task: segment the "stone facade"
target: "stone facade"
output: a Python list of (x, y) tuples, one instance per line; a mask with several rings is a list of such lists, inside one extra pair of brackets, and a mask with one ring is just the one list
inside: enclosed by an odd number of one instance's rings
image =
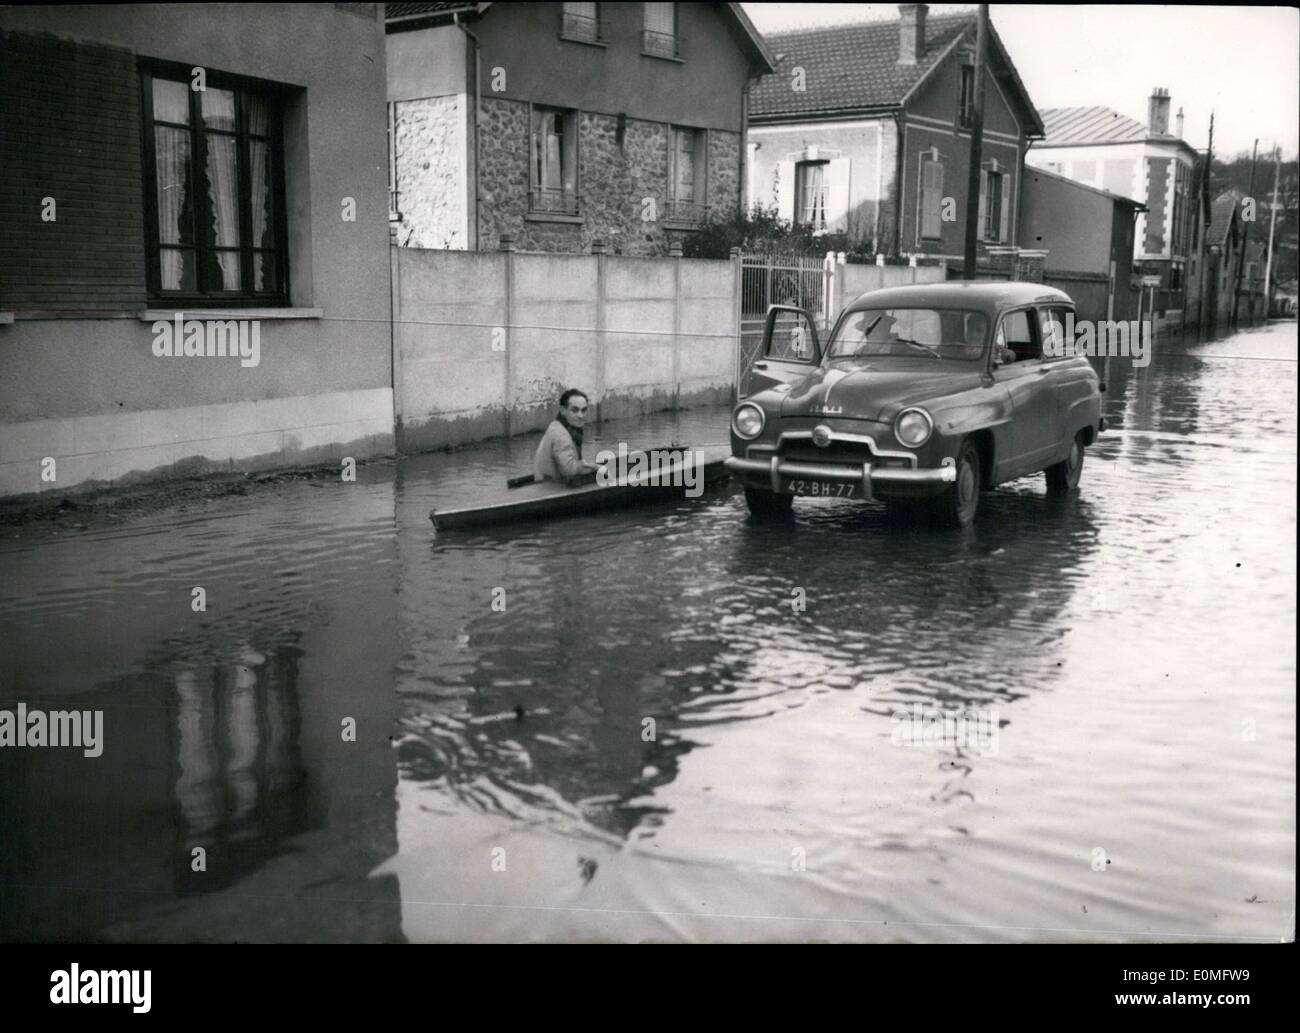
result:
[[(481, 250), (495, 250), (503, 234), (512, 235), (519, 250), (576, 253), (590, 252), (593, 240), (606, 240), (611, 253), (635, 256), (663, 255), (690, 231), (664, 227), (669, 185), (671, 127), (667, 124), (630, 118), (626, 120), (620, 145), (617, 116), (581, 111), (578, 120), (580, 222), (563, 221), (528, 215), (529, 169), (529, 106), (523, 102), (485, 97), (483, 101), (483, 129), (480, 143)], [(735, 208), (739, 200), (740, 134), (709, 129), (706, 166), (708, 202), (713, 210)]]
[(394, 143), (397, 207), (402, 217), (396, 229), (396, 241), (403, 246), (439, 249), (464, 249), (469, 246), (467, 179), (467, 122), (466, 99), (464, 94), (397, 102), (394, 107)]

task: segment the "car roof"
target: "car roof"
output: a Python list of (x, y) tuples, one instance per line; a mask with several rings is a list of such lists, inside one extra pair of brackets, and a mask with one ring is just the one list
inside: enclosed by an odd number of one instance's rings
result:
[(954, 281), (881, 288), (861, 295), (845, 308), (849, 311), (885, 307), (951, 306), (978, 309), (991, 314), (1021, 305), (1051, 303), (1063, 303), (1073, 307), (1074, 301), (1063, 291), (1040, 283), (999, 281), (993, 282)]

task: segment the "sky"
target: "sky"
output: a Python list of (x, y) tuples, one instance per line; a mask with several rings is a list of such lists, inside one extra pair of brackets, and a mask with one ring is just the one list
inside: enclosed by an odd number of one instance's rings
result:
[[(990, 5), (990, 17), (1037, 109), (1067, 106), (1107, 106), (1146, 123), (1147, 100), (1155, 86), (1168, 88), (1171, 98), (1170, 128), (1180, 106), (1185, 114), (1184, 139), (1200, 150), (1206, 146), (1211, 108), (1215, 110), (1215, 153), (1225, 157), (1250, 150), (1257, 136), (1261, 155), (1277, 144), (1287, 158), (1300, 151), (1300, 9), (1238, 6)], [(761, 34), (870, 20), (897, 20), (897, 4), (743, 3), (743, 7)], [(974, 5), (930, 4), (931, 15), (975, 10)]]

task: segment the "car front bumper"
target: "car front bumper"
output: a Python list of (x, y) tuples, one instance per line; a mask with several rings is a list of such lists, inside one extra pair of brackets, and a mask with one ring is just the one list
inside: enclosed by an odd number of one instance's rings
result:
[(945, 459), (939, 468), (919, 469), (886, 468), (867, 462), (857, 466), (789, 460), (774, 455), (769, 458), (755, 459), (734, 456), (726, 458), (723, 465), (743, 483), (781, 493), (783, 480), (795, 478), (853, 484), (861, 486), (863, 499), (871, 501), (879, 490), (886, 494), (925, 494), (935, 492), (956, 481), (956, 467), (952, 458)]

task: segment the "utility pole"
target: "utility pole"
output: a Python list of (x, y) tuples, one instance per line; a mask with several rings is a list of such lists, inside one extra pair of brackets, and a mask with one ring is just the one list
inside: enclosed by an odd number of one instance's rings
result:
[(1270, 223), (1270, 228), (1264, 285), (1265, 297), (1265, 320), (1267, 320), (1271, 303), (1271, 271), (1273, 260), (1273, 253), (1280, 173), (1280, 148), (1275, 142), (1275, 178), (1272, 201)]
[[(1232, 317), (1232, 328), (1236, 331), (1238, 324), (1238, 315), (1241, 285), (1246, 263), (1246, 256), (1249, 234), (1250, 222), (1244, 222), (1242, 245), (1234, 293)], [(1252, 151), (1252, 163), (1247, 196), (1253, 199), (1258, 139), (1256, 137)]]
[(966, 203), (965, 236), (963, 271), (963, 280), (975, 280), (976, 270), (979, 200), (983, 124), (985, 58), (989, 5), (980, 3), (978, 10), (976, 44), (973, 74), (973, 104)]

